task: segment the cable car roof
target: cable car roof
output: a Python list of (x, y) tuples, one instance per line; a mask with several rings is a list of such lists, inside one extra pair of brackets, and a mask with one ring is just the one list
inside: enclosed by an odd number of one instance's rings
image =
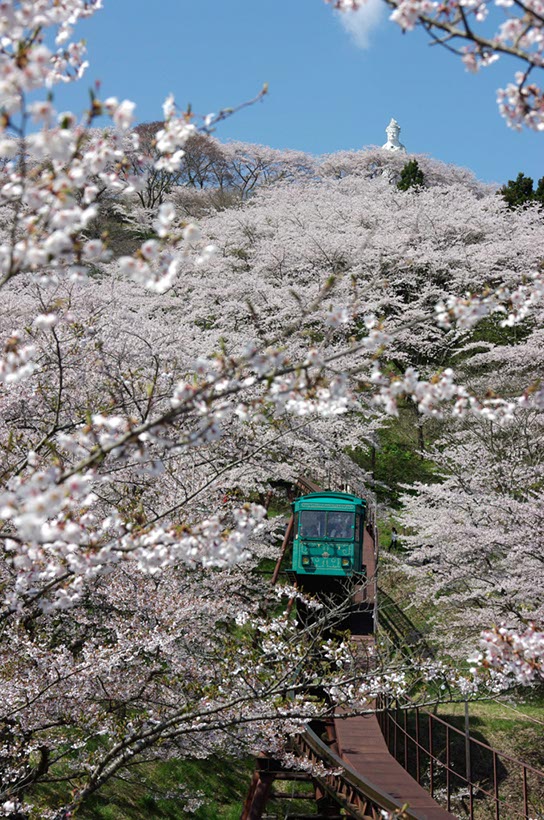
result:
[(320, 498), (326, 503), (327, 501), (338, 500), (355, 504), (366, 506), (366, 501), (358, 496), (352, 494), (332, 491), (319, 491), (321, 492), (312, 493), (298, 497), (294, 503), (297, 504), (301, 502), (311, 501), (315, 504)]

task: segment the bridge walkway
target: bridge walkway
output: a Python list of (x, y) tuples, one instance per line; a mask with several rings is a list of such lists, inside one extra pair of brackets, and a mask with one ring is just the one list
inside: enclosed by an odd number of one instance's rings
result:
[(383, 736), (375, 714), (344, 718), (336, 716), (334, 724), (339, 756), (357, 771), (364, 774), (376, 788), (390, 796), (392, 800), (405, 804), (422, 820), (448, 820), (455, 816), (440, 807), (423, 787), (419, 785), (391, 755)]

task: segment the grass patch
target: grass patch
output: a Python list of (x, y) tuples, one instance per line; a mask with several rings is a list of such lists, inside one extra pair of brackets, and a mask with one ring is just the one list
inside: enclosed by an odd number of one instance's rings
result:
[[(163, 818), (173, 820), (191, 817), (195, 820), (239, 820), (245, 795), (245, 789), (249, 788), (254, 760), (234, 760), (211, 758), (205, 761), (179, 760), (137, 766), (122, 780), (116, 780), (107, 786), (102, 793), (91, 802), (86, 810), (79, 813), (80, 818), (87, 820), (94, 818), (102, 820), (139, 820), (143, 817)], [(189, 811), (190, 803), (194, 799), (203, 804), (194, 811)]]
[[(501, 817), (512, 817), (523, 816), (523, 769), (515, 760), (525, 763), (543, 773), (540, 778), (528, 771), (527, 778), (530, 817), (542, 817), (544, 810), (544, 751), (542, 740), (544, 728), (544, 708), (541, 696), (534, 696), (531, 700), (511, 705), (493, 701), (478, 702), (469, 704), (469, 723), (471, 736), (500, 752), (496, 762), (499, 797), (501, 801)], [(471, 744), (472, 778), (488, 792), (493, 793), (493, 754), (475, 744)], [(459, 729), (464, 729), (464, 704), (444, 704), (438, 708), (439, 715)], [(475, 817), (484, 820), (495, 816), (495, 800), (491, 797), (481, 794), (477, 797)], [(461, 756), (461, 766), (464, 752), (464, 738), (457, 736), (454, 747), (456, 757)]]
[[(469, 713), (470, 731), (482, 734), (485, 738), (484, 742), (498, 750), (544, 771), (544, 747), (542, 741), (544, 734), (544, 695), (535, 693), (530, 699), (511, 704), (494, 701), (482, 701), (469, 704)], [(457, 725), (462, 718), (464, 722), (464, 704), (441, 704), (437, 713), (446, 720)]]
[(400, 496), (407, 491), (404, 485), (410, 485), (418, 481), (429, 483), (437, 480), (434, 463), (425, 457), (425, 449), (436, 436), (436, 424), (429, 421), (423, 422), (414, 410), (412, 405), (399, 402), (399, 418), (389, 421), (376, 432), (377, 445), (374, 449), (368, 448), (348, 450), (348, 454), (356, 464), (371, 474), (378, 503), (383, 503), (397, 510), (400, 505)]
[[(250, 785), (254, 764), (253, 758), (233, 759), (212, 757), (207, 760), (195, 760), (187, 759), (151, 762), (134, 765), (124, 770), (106, 784), (82, 806), (77, 813), (78, 820), (141, 820), (149, 817), (172, 820), (239, 820), (245, 798)], [(31, 801), (39, 812), (40, 808), (50, 810), (68, 800), (70, 789), (77, 784), (73, 782), (68, 785), (59, 783), (43, 785), (33, 794)]]

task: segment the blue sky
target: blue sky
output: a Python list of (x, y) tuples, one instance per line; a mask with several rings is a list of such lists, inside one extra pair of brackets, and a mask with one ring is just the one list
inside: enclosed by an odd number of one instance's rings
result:
[[(384, 11), (365, 48), (358, 46), (338, 17), (322, 0), (154, 0), (104, 0), (104, 9), (78, 28), (88, 43), (90, 67), (76, 94), (75, 88), (60, 89), (57, 104), (76, 111), (86, 107), (82, 91), (98, 78), (102, 83), (102, 93), (136, 101), (138, 121), (160, 119), (162, 99), (171, 91), (182, 106), (190, 102), (196, 112), (204, 114), (251, 99), (266, 81), (271, 91), (264, 101), (237, 114), (218, 128), (217, 135), (221, 140), (236, 139), (319, 154), (384, 143), (387, 122), (393, 115), (402, 127), (401, 139), (409, 150), (468, 167), (481, 179), (502, 182), (522, 171), (537, 179), (544, 174), (543, 152), (544, 134), (512, 132), (500, 117), (495, 100), (496, 88), (509, 82), (516, 67), (511, 61), (502, 60), (476, 76), (467, 73), (457, 59), (438, 47), (431, 47), (422, 33), (403, 34)], [(378, 0), (372, 0), (372, 12), (380, 16)]]

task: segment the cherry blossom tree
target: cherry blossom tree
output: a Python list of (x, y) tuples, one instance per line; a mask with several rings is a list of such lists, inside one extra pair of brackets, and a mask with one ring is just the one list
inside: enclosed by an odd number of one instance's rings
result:
[[(229, 354), (218, 344), (203, 345), (193, 322), (181, 333), (180, 314), (153, 295), (141, 311), (142, 286), (122, 280), (93, 281), (110, 256), (105, 237), (88, 238), (101, 194), (133, 196), (140, 189), (142, 175), (127, 172), (126, 146), (133, 117), (133, 103), (95, 98), (82, 123), (69, 113), (57, 115), (49, 96), (26, 107), (26, 93), (82, 75), (84, 45), (69, 41), (73, 24), (97, 10), (99, 3), (46, 1), (3, 6), (3, 153), (13, 157), (3, 170), (1, 280), (6, 299), (2, 315), (5, 343), (1, 366), (3, 478), (0, 506), (2, 523), (2, 666), (1, 803), (5, 816), (66, 816), (124, 766), (158, 748), (166, 755), (252, 747), (266, 727), (296, 725), (316, 710), (305, 698), (317, 636), (308, 635), (307, 651), (294, 660), (305, 642), (288, 621), (266, 618), (264, 591), (232, 568), (263, 541), (263, 509), (244, 502), (249, 485), (255, 493), (259, 479), (251, 480), (252, 464), (263, 480), (279, 472), (267, 469), (288, 436), (313, 442), (296, 417), (343, 411), (347, 401), (342, 380), (330, 381), (316, 357), (298, 363), (276, 343), (260, 349), (247, 339)], [(193, 226), (178, 224), (174, 206), (163, 203), (156, 217), (155, 237), (120, 263), (122, 271), (158, 294), (172, 287), (184, 255), (204, 264), (210, 255)], [(156, 133), (157, 171), (175, 171), (196, 125), (168, 99), (164, 108), (164, 126)], [(58, 806), (46, 810), (26, 798), (36, 782), (66, 776), (66, 788)], [(228, 651), (234, 615), (249, 625)], [(106, 113), (112, 117), (113, 129), (89, 132), (96, 117)], [(281, 413), (277, 422), (261, 432), (274, 407)], [(45, 45), (50, 27), (56, 35), (56, 52)], [(30, 115), (41, 128), (27, 132)], [(225, 502), (230, 487), (238, 495)]]
[[(437, 628), (448, 648), (460, 650), (472, 641), (479, 630), (495, 624), (523, 630), (528, 622), (542, 624), (543, 614), (541, 595), (544, 548), (542, 541), (542, 409), (520, 406), (513, 416), (502, 420), (466, 418), (448, 420), (442, 435), (426, 457), (435, 459), (436, 484), (417, 483), (404, 497), (401, 517), (408, 533), (404, 541), (414, 548), (404, 562), (418, 581), (418, 593), (423, 599), (436, 601), (441, 612), (447, 612), (447, 629), (437, 623)], [(464, 371), (465, 383), (491, 396), (512, 392), (544, 367), (544, 352), (542, 342), (542, 308), (533, 311), (531, 318), (510, 329), (491, 321), (486, 332), (478, 332), (459, 352), (459, 368)]]
[[(0, 497), (2, 694), (0, 698), (1, 807), (6, 817), (66, 817), (126, 766), (155, 753), (166, 756), (280, 747), (280, 733), (293, 731), (325, 705), (306, 696), (317, 680), (330, 696), (361, 709), (380, 688), (405, 694), (410, 682), (404, 671), (385, 668), (380, 676), (354, 669), (351, 648), (341, 640), (321, 646), (325, 615), (303, 633), (268, 611), (274, 597), (249, 571), (272, 547), (279, 529), (254, 499), (278, 481), (332, 466), (360, 493), (365, 477), (345, 452), (373, 435), (384, 410), (393, 415), (400, 400), (412, 401), (424, 417), (435, 418), (453, 404), (456, 415), (499, 420), (538, 411), (543, 395), (523, 370), (515, 390), (487, 397), (478, 378), (464, 386), (441, 363), (452, 346), (470, 345), (476, 320), (497, 315), (507, 326), (532, 321), (541, 297), (537, 250), (542, 227), (534, 209), (514, 213), (475, 181), (443, 184), (450, 172), (421, 158), (428, 189), (402, 193), (391, 184), (378, 152), (324, 159), (318, 166), (302, 154), (244, 145), (221, 147), (229, 173), (210, 172), (191, 154), (190, 140), (202, 142), (198, 121), (168, 98), (150, 145), (134, 128), (134, 103), (93, 94), (84, 118), (54, 109), (53, 85), (81, 78), (86, 66), (84, 44), (72, 39), (73, 26), (99, 9), (101, 0), (22, 0), (1, 6), (2, 133), (0, 278), (3, 351), (0, 359), (2, 478)], [(95, 229), (101, 200), (123, 202), (129, 214), (154, 172), (169, 182), (151, 208), (150, 235), (130, 254), (116, 256), (112, 241)], [(190, 177), (204, 189), (228, 183), (238, 190), (239, 207), (203, 218), (201, 228), (188, 221), (168, 175), (181, 189)], [(36, 804), (36, 784), (65, 778), (66, 788), (55, 807)], [(478, 356), (497, 355), (480, 347), (465, 350), (476, 369)], [(521, 349), (507, 348), (512, 368)], [(111, 126), (97, 128), (104, 115)]]
[(434, 639), (441, 638), (450, 651), (463, 654), (480, 632), (493, 624), (503, 624), (510, 629), (522, 627), (530, 621), (541, 624), (543, 617), (542, 585), (544, 558), (542, 539), (542, 493), (540, 489), (542, 470), (542, 418), (528, 411), (500, 428), (491, 423), (473, 421), (464, 425), (453, 435), (449, 432), (448, 441), (439, 441), (435, 455), (438, 471), (436, 484), (418, 484), (405, 496), (401, 519), (409, 534), (403, 537), (403, 541), (414, 548), (403, 559), (403, 566), (417, 579), (416, 594), (420, 601), (432, 600), (440, 613), (433, 627)]
[(483, 651), (473, 660), (484, 668), (493, 670), (497, 669), (510, 680), (514, 685), (519, 684), (529, 685), (535, 683), (541, 683), (544, 679), (544, 634), (536, 629), (533, 623), (525, 629), (516, 631), (501, 627), (484, 633), (482, 643)]
[[(470, 340), (474, 320), (506, 308), (507, 301), (519, 286), (521, 298), (528, 271), (537, 270), (541, 259), (536, 239), (543, 227), (537, 208), (511, 213), (493, 190), (443, 165), (419, 158), (428, 185), (424, 190), (399, 192), (383, 173), (384, 153), (372, 150), (322, 159), (314, 181), (298, 181), (296, 202), (290, 185), (278, 185), (259, 191), (247, 209), (227, 211), (200, 221), (203, 235), (219, 249), (198, 276), (212, 276), (199, 321), (226, 331), (230, 323), (241, 324), (248, 292), (262, 334), (275, 333), (300, 306), (300, 293), (314, 299), (331, 276), (335, 278), (334, 289), (308, 319), (307, 335), (317, 314), (327, 322), (336, 305), (352, 306), (342, 317), (335, 335), (328, 337), (335, 346), (354, 336), (368, 345), (367, 324), (379, 323), (383, 348), (358, 349), (349, 362), (360, 369), (359, 389), (370, 390), (373, 378), (384, 382), (380, 400), (395, 411), (394, 391), (404, 392), (400, 382), (408, 365), (429, 380)], [(497, 292), (476, 305), (468, 296), (484, 286)], [(215, 289), (217, 310), (208, 297)], [(224, 284), (226, 270), (235, 274)], [(529, 305), (518, 312), (521, 322)], [(359, 302), (367, 312), (361, 316)], [(539, 294), (533, 292), (536, 307)], [(377, 368), (381, 376), (371, 376)]]

